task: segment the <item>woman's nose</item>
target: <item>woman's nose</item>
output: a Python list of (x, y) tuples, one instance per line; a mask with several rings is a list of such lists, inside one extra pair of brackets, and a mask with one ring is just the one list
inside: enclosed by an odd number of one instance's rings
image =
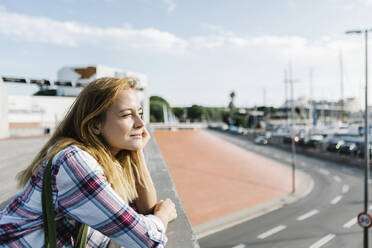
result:
[(144, 126), (144, 122), (139, 114), (136, 114), (134, 125), (135, 128), (140, 128)]

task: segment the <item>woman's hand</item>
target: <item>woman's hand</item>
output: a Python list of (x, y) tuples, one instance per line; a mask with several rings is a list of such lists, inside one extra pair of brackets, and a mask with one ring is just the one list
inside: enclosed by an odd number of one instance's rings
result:
[(154, 215), (160, 218), (162, 221), (165, 227), (165, 229), (167, 228), (167, 224), (177, 218), (177, 214), (175, 206), (175, 204), (168, 198), (164, 200), (160, 200), (156, 205), (154, 209)]

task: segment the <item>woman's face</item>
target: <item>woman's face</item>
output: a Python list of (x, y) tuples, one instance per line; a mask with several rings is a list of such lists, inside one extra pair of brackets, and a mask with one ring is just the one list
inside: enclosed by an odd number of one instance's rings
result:
[(111, 152), (114, 156), (121, 150), (137, 150), (143, 148), (143, 139), (142, 135), (144, 130), (144, 123), (142, 119), (143, 111), (137, 94), (135, 90), (130, 89), (122, 91), (114, 102), (109, 108), (106, 113), (104, 121), (98, 125), (98, 133), (102, 135), (109, 147)]

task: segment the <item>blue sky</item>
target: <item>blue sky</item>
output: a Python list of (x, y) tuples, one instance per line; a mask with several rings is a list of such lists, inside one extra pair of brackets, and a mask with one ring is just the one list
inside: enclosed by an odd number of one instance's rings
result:
[(313, 97), (317, 99), (338, 100), (340, 96), (339, 54), (342, 49), (344, 67), (345, 97), (361, 97), (363, 93), (364, 76), (363, 49), (363, 37), (343, 34), (348, 29), (372, 28), (372, 0), (260, 0), (100, 0), (56, 0), (52, 1), (0, 0), (0, 75), (55, 79), (57, 70), (66, 65), (89, 65), (100, 64), (144, 73), (148, 76), (150, 94), (163, 96), (174, 106), (188, 106), (192, 104), (201, 104), (207, 106), (227, 106), (229, 91), (235, 90), (237, 106), (249, 106), (260, 105), (264, 103), (263, 91), (266, 90), (266, 104), (278, 106), (284, 102), (284, 71), (291, 60), (293, 67), (293, 76), (298, 82), (294, 87), (295, 97), (310, 96), (309, 69), (313, 69)]

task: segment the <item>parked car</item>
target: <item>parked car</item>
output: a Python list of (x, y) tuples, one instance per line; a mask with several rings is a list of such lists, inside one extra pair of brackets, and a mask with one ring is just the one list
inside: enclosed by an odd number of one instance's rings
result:
[(351, 142), (347, 142), (342, 145), (341, 145), (339, 149), (339, 153), (349, 155), (353, 155), (355, 156), (358, 152), (358, 148), (356, 144), (356, 143)]
[[(358, 143), (356, 144), (358, 148), (358, 149), (357, 153), (360, 158), (364, 158), (365, 150), (365, 148), (364, 143)], [(369, 149), (369, 153), (371, 159), (372, 157), (372, 142), (370, 142)]]
[(314, 148), (318, 147), (318, 146), (324, 138), (322, 135), (311, 135), (309, 140), (306, 143), (306, 147)]
[(326, 150), (330, 152), (339, 152), (340, 147), (346, 143), (342, 140), (338, 139), (339, 140), (332, 140), (328, 142)]
[(258, 136), (254, 139), (254, 143), (257, 144), (264, 145), (268, 144), (268, 138), (267, 138), (264, 136)]
[(292, 139), (291, 136), (284, 136), (282, 141), (283, 141), (284, 144), (291, 144), (292, 143)]

